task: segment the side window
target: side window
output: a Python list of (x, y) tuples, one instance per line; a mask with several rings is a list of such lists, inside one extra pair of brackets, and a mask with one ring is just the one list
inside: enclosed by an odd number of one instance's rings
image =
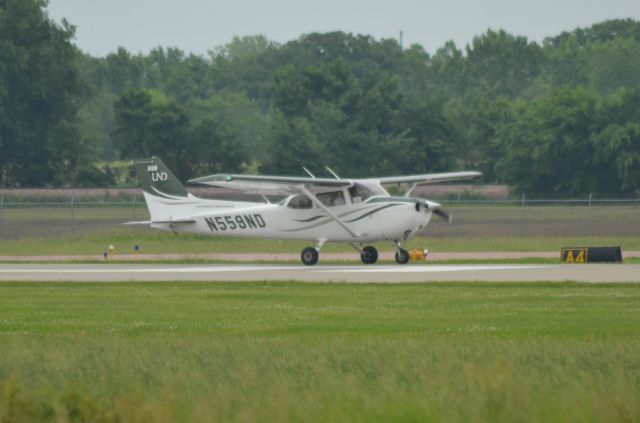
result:
[(323, 204), (328, 207), (343, 205), (345, 204), (345, 200), (344, 195), (342, 191), (335, 191), (337, 192), (322, 193), (317, 195), (318, 200)]
[(310, 199), (304, 195), (298, 195), (294, 197), (289, 201), (288, 208), (297, 209), (308, 209), (312, 208), (312, 203)]

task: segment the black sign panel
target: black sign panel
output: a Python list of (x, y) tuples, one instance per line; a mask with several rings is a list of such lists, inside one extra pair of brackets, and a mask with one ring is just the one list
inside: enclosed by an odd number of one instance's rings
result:
[(566, 247), (561, 250), (561, 261), (565, 263), (581, 264), (588, 263), (603, 263), (605, 262), (622, 263), (622, 253), (620, 247)]

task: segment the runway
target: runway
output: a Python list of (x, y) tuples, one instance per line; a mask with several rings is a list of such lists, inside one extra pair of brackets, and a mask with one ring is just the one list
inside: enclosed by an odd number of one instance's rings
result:
[(556, 282), (569, 281), (593, 283), (640, 282), (640, 265), (620, 264), (554, 265), (400, 265), (320, 265), (314, 266), (292, 265), (171, 265), (145, 264), (0, 264), (0, 281), (34, 281), (57, 282), (63, 281), (110, 282), (191, 281), (270, 281), (291, 280), (308, 282), (385, 283), (453, 281), (507, 282), (512, 281), (549, 281)]

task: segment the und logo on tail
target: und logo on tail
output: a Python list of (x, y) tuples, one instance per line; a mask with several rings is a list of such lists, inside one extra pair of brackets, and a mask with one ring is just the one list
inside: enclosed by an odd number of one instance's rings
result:
[(156, 196), (160, 196), (167, 199), (180, 199), (188, 197), (188, 193), (181, 183), (162, 161), (162, 160), (155, 156), (148, 159), (139, 160), (132, 163), (135, 167), (142, 188), (145, 193)]

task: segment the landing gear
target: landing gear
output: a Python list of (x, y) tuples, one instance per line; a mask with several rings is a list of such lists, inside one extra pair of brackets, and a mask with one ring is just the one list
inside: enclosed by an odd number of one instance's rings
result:
[(361, 255), (361, 259), (364, 264), (373, 264), (377, 262), (378, 256), (378, 252), (375, 247), (371, 246), (367, 246), (362, 249)]
[(311, 247), (308, 247), (303, 250), (301, 254), (301, 258), (302, 262), (306, 265), (315, 265), (318, 261), (319, 257), (319, 253), (315, 248)]
[(396, 241), (396, 250), (395, 259), (398, 264), (403, 264), (403, 265), (408, 263), (410, 258), (408, 251), (402, 248), (399, 241)]
[(407, 250), (401, 248), (397, 250), (395, 255), (395, 259), (398, 264), (407, 264), (409, 260), (409, 254)]
[(326, 241), (326, 239), (321, 239), (317, 241), (317, 245), (314, 249), (313, 247), (308, 247), (303, 250), (301, 254), (301, 259), (304, 265), (314, 265), (318, 262), (319, 258), (319, 253), (322, 247)]

